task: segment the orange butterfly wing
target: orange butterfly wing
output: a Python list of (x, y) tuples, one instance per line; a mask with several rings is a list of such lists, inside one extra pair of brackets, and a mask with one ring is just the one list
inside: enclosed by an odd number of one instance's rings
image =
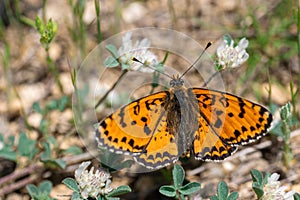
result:
[(242, 145), (253, 142), (266, 134), (271, 125), (272, 119), (272, 114), (267, 109), (260, 105), (234, 95), (228, 93), (217, 91), (200, 88), (194, 88), (193, 91), (199, 104), (200, 113), (199, 124), (199, 129), (195, 133), (193, 145), (196, 159), (209, 160), (222, 160), (226, 158), (236, 151), (238, 145)]
[(167, 131), (166, 118), (166, 111), (164, 108), (165, 101), (168, 97), (169, 93), (165, 91), (163, 92), (159, 92), (137, 100), (121, 108), (109, 116), (99, 123), (99, 127), (96, 131), (96, 138), (99, 144), (100, 145), (115, 153), (133, 155), (135, 160), (148, 168), (160, 168), (177, 161), (178, 155), (177, 146), (174, 139), (175, 136), (171, 134)]

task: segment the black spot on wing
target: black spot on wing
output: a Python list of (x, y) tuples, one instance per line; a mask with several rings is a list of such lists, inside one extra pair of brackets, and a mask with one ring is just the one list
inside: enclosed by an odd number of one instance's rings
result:
[(119, 114), (117, 115), (121, 118), (120, 119), (119, 123), (123, 128), (127, 126), (127, 125), (124, 120), (124, 115), (125, 117), (124, 111), (125, 107), (122, 107), (120, 110)]

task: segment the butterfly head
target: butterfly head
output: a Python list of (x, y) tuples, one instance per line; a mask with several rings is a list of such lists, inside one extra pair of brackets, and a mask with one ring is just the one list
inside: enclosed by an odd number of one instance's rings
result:
[(173, 87), (179, 87), (183, 86), (184, 82), (179, 76), (179, 75), (175, 76), (174, 76), (172, 80), (170, 82), (170, 86)]

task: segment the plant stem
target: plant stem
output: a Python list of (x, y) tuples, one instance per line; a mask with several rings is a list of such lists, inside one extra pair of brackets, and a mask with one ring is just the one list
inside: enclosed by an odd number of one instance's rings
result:
[(102, 40), (101, 25), (100, 10), (100, 0), (94, 0), (95, 4), (95, 7), (97, 19), (97, 40), (99, 44)]
[(214, 72), (206, 81), (205, 81), (201, 87), (207, 87), (207, 86), (212, 79), (218, 74), (221, 72), (219, 71)]
[(49, 69), (53, 76), (61, 92), (62, 94), (63, 92), (63, 87), (61, 82), (60, 81), (59, 77), (59, 73), (54, 63), (49, 54), (49, 50), (47, 48), (46, 50), (47, 56), (46, 60), (47, 58), (47, 64), (48, 62)]
[(120, 76), (119, 78), (114, 84), (105, 94), (97, 103), (95, 106), (95, 109), (105, 100), (108, 95), (117, 85), (121, 80), (123, 77), (128, 71), (129, 70), (124, 70)]

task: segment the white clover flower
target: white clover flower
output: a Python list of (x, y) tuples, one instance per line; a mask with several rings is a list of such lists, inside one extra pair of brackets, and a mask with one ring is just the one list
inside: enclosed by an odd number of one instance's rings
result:
[(148, 72), (149, 73), (154, 71), (154, 70), (140, 63), (131, 60), (134, 57), (143, 63), (153, 66), (157, 65), (158, 63), (156, 55), (151, 52), (148, 50), (151, 44), (151, 43), (147, 38), (143, 38), (141, 41), (137, 40), (133, 46), (133, 44), (132, 38), (131, 40), (132, 33), (128, 31), (123, 38), (122, 36), (122, 45), (118, 50), (118, 54), (120, 55), (119, 59), (120, 63), (121, 63), (126, 65), (126, 69), (134, 71)]
[(100, 169), (101, 170), (96, 170), (95, 174), (94, 171), (94, 167), (91, 168), (89, 172), (86, 168), (92, 163), (89, 161), (87, 162), (83, 162), (75, 172), (75, 178), (79, 186), (81, 192), (81, 196), (85, 199), (89, 197), (98, 198), (96, 197), (100, 194), (106, 194), (112, 191), (113, 190), (110, 186), (111, 181), (110, 178), (111, 177), (109, 173)]
[(222, 44), (218, 47), (216, 52), (217, 56), (217, 63), (222, 69), (227, 68), (234, 68), (239, 66), (243, 63), (249, 58), (249, 54), (245, 51), (248, 46), (249, 42), (246, 38), (242, 38), (239, 42), (237, 46), (234, 47), (234, 41), (230, 39), (230, 44), (228, 44), (228, 40), (224, 39)]
[(281, 186), (280, 188), (280, 181), (278, 181), (280, 175), (276, 173), (273, 173), (268, 179), (268, 183), (263, 187), (264, 194), (261, 199), (262, 200), (294, 200), (293, 196), (295, 192), (293, 190), (287, 193), (285, 193), (285, 190), (288, 188), (285, 186)]

